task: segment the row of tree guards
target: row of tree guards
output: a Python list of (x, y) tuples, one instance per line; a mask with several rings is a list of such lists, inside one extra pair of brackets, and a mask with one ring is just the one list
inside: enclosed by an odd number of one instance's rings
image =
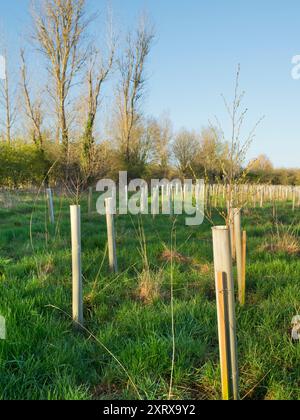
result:
[(237, 184), (231, 185), (216, 184), (214, 185), (206, 185), (205, 190), (206, 207), (221, 207), (225, 205), (228, 199), (229, 195), (232, 195), (236, 204), (243, 207), (263, 207), (267, 204), (272, 204), (278, 202), (292, 202), (294, 211), (296, 206), (300, 207), (300, 186), (269, 185), (247, 184)]
[[(244, 184), (229, 186), (231, 185), (214, 184), (216, 185), (204, 185), (204, 204), (206, 209), (213, 208), (222, 208), (228, 205), (228, 197), (234, 197), (234, 202), (237, 207), (242, 208), (252, 207), (256, 208), (258, 206), (262, 208), (267, 204), (273, 204), (273, 215), (275, 216), (276, 211), (275, 207), (277, 202), (291, 202), (293, 212), (296, 207), (300, 207), (300, 186), (266, 185), (260, 185)], [(53, 205), (52, 189), (48, 188), (46, 194), (48, 203), (50, 223), (55, 224)], [(88, 213), (90, 216), (93, 212), (93, 187), (88, 188)], [(179, 184), (176, 188), (176, 194), (181, 194), (183, 200), (186, 193), (189, 193), (187, 184), (183, 187)], [(170, 200), (175, 199), (171, 195), (168, 187), (162, 187), (162, 200), (168, 196)], [(141, 199), (141, 207), (146, 202)], [(158, 194), (155, 188), (153, 195)]]
[[(237, 270), (238, 299), (241, 306), (245, 305), (246, 287), (246, 232), (241, 230), (241, 210), (237, 208), (232, 208), (227, 202), (228, 208), (227, 226), (216, 226), (212, 228), (214, 266), (218, 323), (220, 360), (222, 385), (222, 395), (224, 400), (239, 400), (239, 383), (236, 330), (235, 299), (235, 289), (233, 273), (233, 261), (236, 261)], [(72, 257), (73, 319), (76, 325), (84, 325), (83, 311), (82, 267), (81, 260), (81, 208), (78, 204), (70, 206), (71, 226)], [(109, 264), (110, 269), (114, 274), (118, 272), (117, 254), (114, 218), (112, 213), (113, 203), (112, 197), (105, 200)], [(49, 188), (47, 194), (50, 221), (54, 224), (53, 194)], [(90, 187), (88, 195), (88, 212), (92, 213), (92, 190)]]
[(248, 184), (232, 185), (214, 184), (216, 185), (205, 185), (205, 190), (204, 194), (205, 200), (205, 209), (218, 208), (222, 208), (226, 206), (229, 196), (234, 197), (234, 203), (237, 207), (244, 208), (262, 208), (266, 205), (273, 205), (274, 209), (277, 203), (283, 203), (292, 202), (292, 209), (294, 212), (296, 207), (300, 207), (300, 186), (268, 185)]

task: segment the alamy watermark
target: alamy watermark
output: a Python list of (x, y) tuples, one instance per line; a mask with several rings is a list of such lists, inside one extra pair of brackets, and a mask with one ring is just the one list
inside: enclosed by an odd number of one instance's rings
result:
[[(191, 226), (197, 226), (202, 224), (204, 219), (205, 186), (204, 180), (197, 180), (195, 184), (191, 179), (182, 181), (178, 179), (171, 181), (164, 179), (162, 180), (154, 179), (148, 184), (144, 179), (136, 179), (129, 182), (127, 172), (119, 172), (119, 179), (118, 183), (110, 179), (105, 179), (101, 180), (97, 183), (96, 190), (103, 193), (97, 200), (97, 212), (101, 215), (106, 215), (106, 209), (105, 200), (110, 197), (112, 200), (111, 212), (114, 214), (127, 215), (125, 214), (137, 215), (141, 214), (146, 215), (150, 214), (155, 215), (186, 215), (186, 225)], [(149, 196), (151, 199), (149, 203)]]
[(291, 75), (294, 80), (300, 80), (300, 55), (294, 55), (292, 59), (293, 69), (292, 67)]
[(6, 78), (6, 61), (4, 56), (0, 55), (0, 80), (5, 80)]
[(5, 319), (4, 317), (0, 315), (0, 340), (5, 340), (6, 338), (6, 324)]

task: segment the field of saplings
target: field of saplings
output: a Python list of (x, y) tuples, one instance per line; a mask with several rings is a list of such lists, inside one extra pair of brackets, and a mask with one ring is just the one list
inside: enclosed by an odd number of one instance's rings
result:
[(117, 215), (110, 217), (96, 213), (97, 192), (92, 197), (84, 193), (75, 207), (71, 198), (54, 191), (43, 194), (1, 192), (0, 197), (0, 313), (2, 326), (0, 344), (0, 399), (76, 399), (143, 399), (195, 399), (296, 400), (300, 398), (300, 337), (299, 314), (300, 291), (299, 190), (283, 187), (257, 186), (237, 189), (243, 203), (238, 209), (227, 208), (226, 190), (211, 186), (205, 205), (205, 218), (201, 226), (186, 226), (184, 215)]

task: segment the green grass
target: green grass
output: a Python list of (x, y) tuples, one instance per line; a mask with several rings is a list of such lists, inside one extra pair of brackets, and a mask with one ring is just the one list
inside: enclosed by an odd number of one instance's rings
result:
[[(44, 199), (40, 198), (34, 207), (34, 197), (24, 195), (16, 206), (10, 209), (0, 209), (0, 314), (7, 319), (7, 340), (0, 342), (0, 399), (138, 399), (168, 399), (172, 360), (171, 276), (174, 283), (175, 357), (174, 379), (172, 393), (174, 399), (220, 399), (220, 375), (212, 257), (211, 226), (207, 221), (201, 227), (187, 228), (182, 217), (178, 219), (172, 236), (173, 221), (167, 216), (160, 216), (153, 220), (151, 216), (142, 216), (151, 276), (159, 278), (159, 295), (146, 304), (139, 297), (139, 279), (144, 267), (139, 251), (140, 245), (137, 233), (138, 219), (125, 216), (116, 217), (117, 247), (120, 276), (109, 274), (106, 250), (106, 226), (104, 218), (94, 214), (90, 219), (87, 215), (86, 198), (82, 202), (82, 239), (85, 305), (85, 326), (89, 332), (75, 331), (71, 321), (71, 264), (69, 204), (67, 200), (55, 200), (57, 223), (55, 228), (48, 225)], [(300, 258), (283, 253), (271, 254), (261, 251), (261, 245), (275, 229), (272, 223), (272, 208), (251, 210), (243, 219), (243, 224), (248, 233), (247, 303), (244, 308), (237, 307), (238, 344), (241, 385), (241, 396), (250, 399), (300, 399), (300, 345), (292, 343), (290, 339), (291, 318), (299, 312), (300, 300)], [(177, 251), (192, 260), (171, 266), (160, 258), (165, 248), (171, 248), (171, 242), (176, 243)], [(279, 217), (286, 227), (299, 220), (299, 209), (292, 215), (289, 205), (279, 207)], [(221, 219), (215, 214), (214, 223), (221, 223)]]

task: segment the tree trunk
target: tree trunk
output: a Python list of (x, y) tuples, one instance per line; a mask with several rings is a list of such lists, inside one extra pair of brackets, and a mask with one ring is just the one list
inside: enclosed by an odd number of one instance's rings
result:
[(5, 96), (6, 116), (6, 139), (9, 144), (11, 144), (11, 120), (10, 109), (9, 84), (8, 75), (7, 64), (5, 67)]

